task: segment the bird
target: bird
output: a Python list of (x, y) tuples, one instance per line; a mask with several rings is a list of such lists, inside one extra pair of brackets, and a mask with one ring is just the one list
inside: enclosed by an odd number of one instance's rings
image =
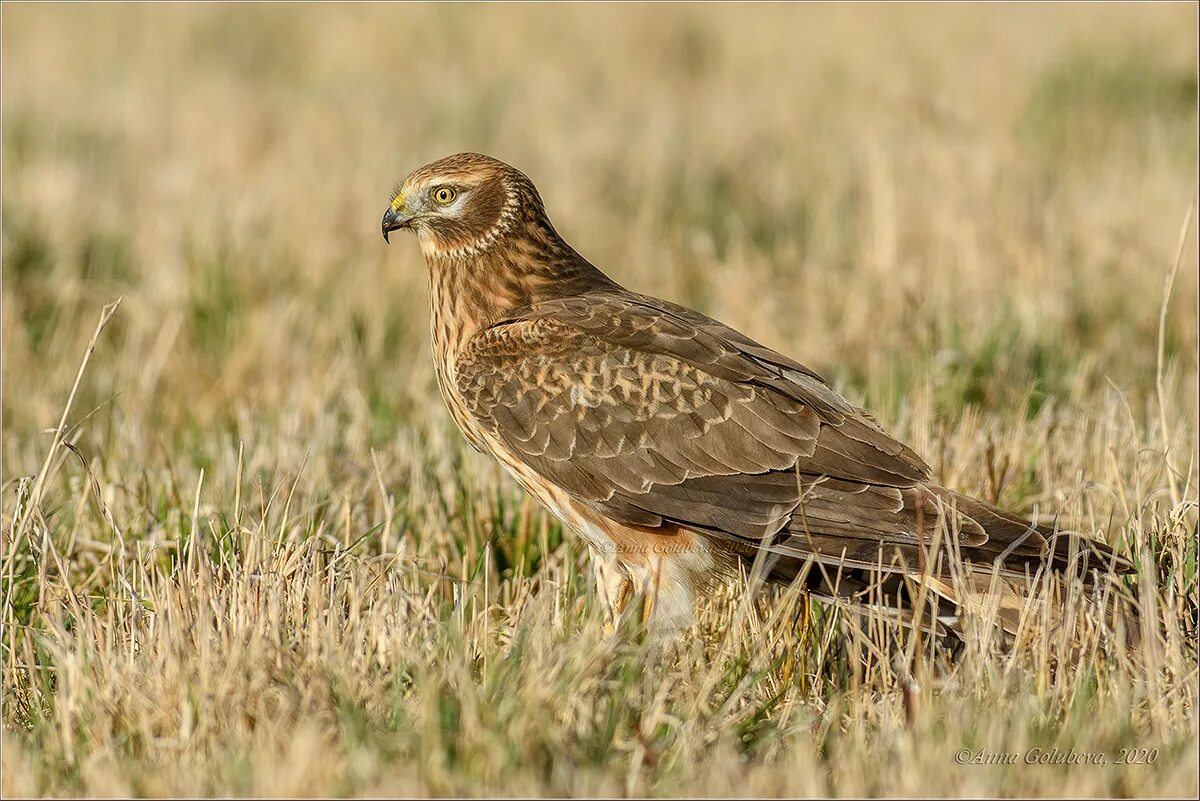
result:
[[(1131, 563), (1099, 540), (1031, 520), (938, 484), (929, 465), (813, 370), (731, 327), (691, 308), (626, 289), (576, 251), (554, 228), (536, 186), (523, 172), (491, 156), (460, 152), (419, 167), (398, 184), (382, 217), (382, 236), (404, 229), (416, 234), (429, 273), (432, 345), (437, 385), (456, 424), (472, 447), (491, 456), (529, 493), (590, 545), (613, 613), (618, 615), (640, 591), (647, 600), (648, 624), (658, 632), (678, 632), (693, 624), (697, 602), (740, 574), (783, 585), (799, 581), (806, 596), (883, 611), (905, 622), (922, 586), (935, 602), (928, 626), (954, 628), (965, 611), (980, 612), (997, 580), (1008, 588), (1049, 572), (1096, 576), (1130, 571)], [(1019, 603), (1000, 604), (999, 625), (1011, 631), (1017, 623)]]

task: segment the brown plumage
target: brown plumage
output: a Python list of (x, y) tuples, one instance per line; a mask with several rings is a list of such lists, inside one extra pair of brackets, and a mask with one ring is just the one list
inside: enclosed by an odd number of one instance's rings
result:
[(614, 557), (622, 578), (621, 599), (636, 584), (654, 593), (655, 623), (672, 628), (688, 623), (696, 594), (755, 560), (764, 576), (780, 581), (803, 580), (811, 592), (865, 603), (886, 596), (888, 605), (902, 605), (909, 575), (953, 603), (956, 570), (1024, 577), (1044, 567), (1065, 570), (1073, 549), (1090, 558), (1090, 568), (1125, 569), (1128, 564), (1099, 542), (1043, 526), (935, 484), (928, 465), (806, 367), (691, 309), (625, 290), (571, 248), (553, 229), (534, 184), (518, 170), (488, 156), (460, 153), (419, 168), (402, 183), (383, 219), (383, 234), (402, 228), (416, 231), (431, 275), (432, 331), (437, 379), (452, 416), (473, 446), (496, 457), (523, 486), (588, 541), (599, 554)]

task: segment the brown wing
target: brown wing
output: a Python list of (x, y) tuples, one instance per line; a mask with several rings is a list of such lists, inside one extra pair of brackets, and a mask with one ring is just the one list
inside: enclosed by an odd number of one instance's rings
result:
[[(763, 544), (777, 554), (868, 565), (897, 558), (918, 564), (917, 506), (931, 532), (947, 502), (956, 503), (959, 497), (928, 483), (930, 469), (915, 453), (885, 433), (811, 371), (714, 320), (691, 311), (630, 293), (602, 292), (539, 304), (478, 334), (456, 361), (456, 387), (467, 412), (536, 473), (618, 522), (649, 527), (681, 525), (753, 549)], [(1010, 516), (1000, 538), (993, 537), (971, 518), (956, 514), (960, 545), (979, 550), (975, 558), (1016, 555), (1018, 561), (1037, 559), (1046, 543), (1041, 533)]]

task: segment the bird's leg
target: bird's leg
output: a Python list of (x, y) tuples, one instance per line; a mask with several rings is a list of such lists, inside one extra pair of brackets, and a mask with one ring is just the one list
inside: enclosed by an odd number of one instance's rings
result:
[(645, 593), (642, 611), (642, 621), (649, 621), (654, 612), (655, 605), (658, 594), (657, 582), (651, 591)]
[(627, 576), (623, 578), (620, 586), (615, 604), (615, 615), (618, 617), (623, 613), (634, 593), (634, 585), (633, 580)]
[(801, 680), (801, 692), (806, 691), (805, 683), (807, 677), (808, 641), (810, 633), (810, 621), (811, 599), (807, 586), (803, 592), (803, 618), (800, 648), (802, 649)]
[(615, 631), (621, 617), (628, 605), (634, 591), (634, 585), (632, 579), (628, 577), (623, 577), (609, 606), (609, 617), (604, 626), (606, 633), (610, 634)]
[(593, 553), (593, 567), (598, 591), (603, 599), (608, 618), (604, 627), (610, 632), (615, 629), (616, 624), (633, 594), (633, 582), (615, 559), (605, 557), (598, 553)]
[(783, 667), (782, 675), (783, 685), (786, 686), (791, 683), (796, 660), (797, 651), (800, 651), (801, 689), (803, 693), (807, 664), (807, 645), (809, 622), (809, 613), (810, 596), (806, 587), (802, 592), (800, 607), (792, 617), (791, 628), (785, 646), (787, 650)]

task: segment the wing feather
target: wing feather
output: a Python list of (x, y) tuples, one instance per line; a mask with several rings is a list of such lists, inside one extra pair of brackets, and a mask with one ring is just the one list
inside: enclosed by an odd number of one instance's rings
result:
[(682, 307), (614, 289), (541, 303), (523, 310), (478, 333), (460, 353), (455, 368), (456, 401), (492, 439), (539, 476), (615, 521), (673, 531), (681, 527), (704, 533), (734, 549), (766, 547), (780, 555), (865, 567), (905, 562), (911, 570), (939, 525), (954, 536), (967, 557), (985, 563), (1005, 556), (1015, 570), (1044, 557), (1048, 546), (1044, 531), (1004, 512), (931, 484), (929, 467), (913, 451), (884, 432), (873, 419), (851, 405), (814, 372), (718, 322)]

